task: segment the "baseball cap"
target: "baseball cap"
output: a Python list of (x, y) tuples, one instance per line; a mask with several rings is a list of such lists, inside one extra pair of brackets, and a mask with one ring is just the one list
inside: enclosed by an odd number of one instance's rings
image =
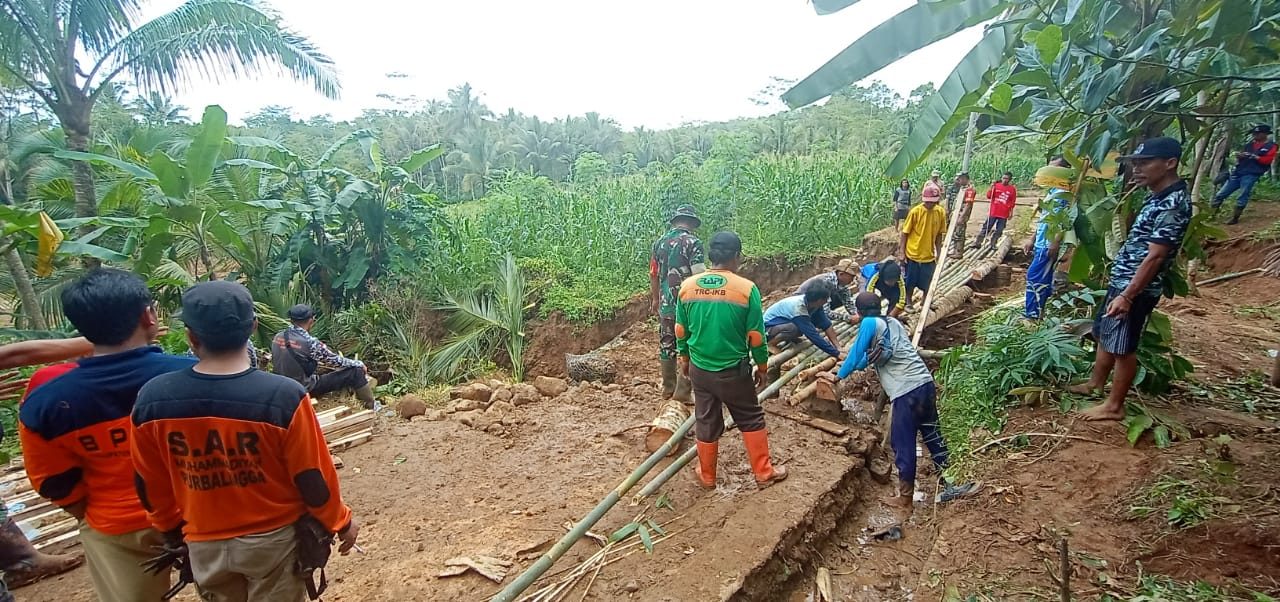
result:
[(1144, 159), (1161, 158), (1159, 159), (1181, 158), (1182, 152), (1182, 146), (1176, 139), (1169, 137), (1157, 137), (1144, 140), (1131, 154), (1120, 157), (1121, 160)]
[(1264, 124), (1259, 124), (1252, 128), (1250, 133), (1255, 134), (1259, 133), (1268, 134), (1272, 134), (1272, 129), (1270, 125)]
[(742, 246), (741, 241), (738, 235), (732, 232), (726, 231), (722, 231), (714, 234), (709, 241), (709, 248), (719, 251), (722, 251), (726, 254), (735, 256), (741, 253)]
[(290, 320), (297, 322), (307, 320), (315, 316), (316, 314), (315, 310), (309, 304), (301, 303), (293, 306), (288, 310), (287, 315)]
[(223, 341), (247, 340), (253, 329), (255, 320), (254, 302), (250, 293), (242, 284), (229, 281), (212, 281), (199, 283), (188, 288), (182, 295), (182, 306), (178, 317), (189, 329), (204, 339), (214, 338)]

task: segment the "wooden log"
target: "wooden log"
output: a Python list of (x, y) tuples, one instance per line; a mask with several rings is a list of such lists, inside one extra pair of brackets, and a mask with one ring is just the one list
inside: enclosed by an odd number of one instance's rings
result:
[(816, 380), (796, 390), (788, 399), (788, 404), (794, 406), (814, 395), (815, 394), (818, 380), (817, 382)]
[[(653, 420), (645, 439), (645, 448), (647, 452), (651, 453), (659, 449), (688, 418), (690, 413), (688, 407), (682, 402), (675, 400), (667, 400), (659, 413)], [(673, 447), (669, 453), (674, 453), (677, 449)]]
[(832, 357), (829, 357), (816, 365), (802, 371), (799, 376), (800, 381), (807, 381), (813, 378), (817, 373), (831, 370), (836, 365), (837, 359)]
[(1234, 279), (1245, 276), (1263, 272), (1265, 269), (1261, 267), (1239, 272), (1230, 273), (1213, 278), (1208, 279), (1197, 283), (1198, 286), (1206, 286)]
[(835, 436), (845, 436), (848, 432), (848, 427), (825, 419), (817, 418), (801, 412), (780, 410), (766, 407), (765, 409), (766, 413), (808, 426)]

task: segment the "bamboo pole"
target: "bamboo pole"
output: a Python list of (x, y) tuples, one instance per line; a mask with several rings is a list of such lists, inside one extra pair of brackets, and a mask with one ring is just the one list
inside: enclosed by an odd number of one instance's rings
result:
[(512, 602), (517, 596), (528, 588), (579, 540), (593, 526), (646, 474), (674, 448), (681, 442), (694, 423), (694, 418), (690, 417), (658, 450), (654, 452), (621, 483), (603, 499), (580, 521), (570, 531), (513, 581), (494, 596), (491, 602)]
[[(779, 366), (800, 354), (801, 352), (812, 348), (812, 343), (806, 338), (802, 338), (793, 343), (788, 349), (768, 358), (768, 366)], [(833, 316), (833, 327), (839, 335), (849, 331), (854, 326), (847, 322), (847, 314), (841, 315), (837, 314), (837, 316)]]

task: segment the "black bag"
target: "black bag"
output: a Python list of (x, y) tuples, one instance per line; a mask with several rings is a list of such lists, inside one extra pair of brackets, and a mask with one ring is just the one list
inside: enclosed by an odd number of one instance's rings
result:
[[(295, 523), (295, 529), (297, 541), (297, 571), (304, 576), (308, 595), (311, 600), (318, 600), (327, 588), (327, 578), (324, 570), (331, 554), (335, 538), (321, 523), (310, 514), (306, 514)], [(319, 581), (314, 577), (317, 570), (319, 571)]]

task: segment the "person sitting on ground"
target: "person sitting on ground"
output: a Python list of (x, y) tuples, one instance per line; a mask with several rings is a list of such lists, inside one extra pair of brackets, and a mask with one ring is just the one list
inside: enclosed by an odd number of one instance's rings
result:
[[(712, 265), (710, 272), (687, 278), (679, 287), (676, 330), (679, 368), (691, 381), (695, 406), (695, 435), (698, 464), (695, 470), (700, 487), (711, 489), (716, 487), (718, 443), (725, 430), (723, 411), (727, 408), (742, 436), (757, 487), (762, 489), (784, 480), (788, 476), (787, 468), (772, 464), (764, 412), (756, 395), (756, 388), (763, 384), (768, 366), (768, 354), (764, 338), (764, 323), (759, 290), (753, 282), (735, 273), (741, 262), (741, 239), (733, 232), (718, 232), (710, 239), (708, 256)], [(756, 362), (753, 375), (752, 358)]]
[[(272, 365), (274, 373), (291, 378), (303, 385), (314, 398), (331, 392), (341, 390), (352, 390), (367, 410), (375, 407), (373, 390), (377, 382), (367, 376), (367, 368), (361, 361), (344, 357), (310, 334), (316, 320), (316, 313), (310, 305), (298, 304), (289, 309), (288, 317), (293, 325), (274, 336), (272, 346)], [(329, 372), (322, 374), (317, 373), (320, 367), (329, 368)]]
[(227, 280), (196, 283), (183, 293), (181, 318), (187, 325), (187, 339), (200, 361), (192, 367), (154, 378), (141, 389), (131, 417), (134, 434), (130, 453), (137, 471), (136, 489), (152, 523), (164, 535), (168, 556), (156, 560), (167, 563), (186, 554), (189, 570), (204, 600), (301, 602), (324, 585), (323, 572), (318, 586), (312, 579), (317, 550), (327, 557), (330, 541), (321, 540), (336, 534), (341, 541), (339, 552), (345, 554), (355, 545), (359, 529), (340, 492), (338, 477), (314, 408), (304, 387), (286, 377), (255, 370), (249, 366), (244, 348), (257, 323), (251, 293), (241, 285)]
[(796, 342), (803, 335), (812, 343), (832, 357), (841, 357), (837, 335), (824, 308), (832, 293), (824, 286), (816, 286), (802, 295), (794, 295), (783, 299), (770, 306), (764, 313), (764, 317), (767, 339), (770, 344)]
[(833, 383), (849, 377), (851, 373), (871, 367), (875, 370), (884, 392), (892, 402), (890, 437), (900, 483), (890, 502), (909, 508), (914, 496), (917, 465), (916, 442), (919, 432), (939, 473), (940, 489), (935, 498), (935, 502), (945, 502), (977, 492), (981, 485), (976, 483), (949, 485), (941, 473), (948, 467), (948, 450), (940, 429), (936, 400), (937, 389), (929, 369), (912, 344), (906, 328), (894, 317), (882, 317), (879, 296), (864, 291), (855, 297), (855, 306), (860, 319), (858, 334), (848, 355), (836, 374), (821, 372), (818, 377)]
[(1089, 382), (1069, 387), (1070, 392), (1082, 394), (1101, 393), (1114, 367), (1112, 389), (1105, 402), (1084, 412), (1083, 417), (1088, 420), (1122, 420), (1125, 416), (1125, 400), (1138, 372), (1137, 350), (1148, 320), (1163, 292), (1166, 275), (1174, 263), (1192, 218), (1192, 201), (1185, 182), (1178, 174), (1182, 152), (1181, 144), (1173, 138), (1157, 137), (1145, 141), (1131, 154), (1120, 158), (1130, 165), (1133, 183), (1150, 191), (1111, 266), (1107, 292), (1098, 309), (1092, 332), (1097, 344), (1095, 364)]
[(826, 286), (831, 294), (828, 307), (832, 310), (843, 308), (851, 312), (852, 304), (850, 286), (856, 282), (859, 266), (851, 259), (846, 258), (839, 261), (832, 271), (814, 276), (808, 279), (798, 287), (795, 293), (801, 295), (820, 286)]
[(196, 360), (163, 354), (160, 348), (149, 345), (160, 329), (153, 299), (141, 277), (118, 269), (96, 268), (66, 287), (61, 293), (62, 309), (68, 320), (93, 346), (91, 357), (81, 359), (63, 373), (35, 386), (19, 408), (19, 431), (27, 474), (35, 491), (80, 521), (79, 536), (97, 598), (105, 602), (159, 601), (169, 588), (170, 570), (150, 574), (141, 567), (163, 543), (162, 534), (152, 528), (134, 485), (135, 468), (128, 452), (131, 433), (129, 416), (140, 388), (156, 376), (191, 367)]
[(1259, 124), (1250, 131), (1251, 138), (1236, 155), (1237, 163), (1222, 187), (1214, 196), (1211, 204), (1212, 214), (1216, 216), (1224, 201), (1239, 189), (1239, 194), (1232, 217), (1227, 223), (1231, 225), (1237, 224), (1250, 199), (1252, 191), (1258, 180), (1270, 170), (1277, 154), (1277, 144), (1269, 139), (1273, 129), (1269, 125)]
[(969, 248), (976, 249), (981, 247), (987, 235), (991, 234), (989, 249), (994, 251), (1000, 239), (1016, 205), (1017, 193), (1016, 187), (1012, 183), (1012, 173), (1006, 171), (1002, 176), (1001, 180), (993, 183), (987, 192), (987, 197), (990, 202), (988, 219), (984, 222), (976, 240)]
[(895, 231), (899, 230), (901, 222), (906, 219), (907, 214), (911, 207), (911, 198), (912, 194), (910, 181), (904, 178), (900, 183), (899, 187), (893, 191), (893, 209), (894, 227)]
[(904, 281), (901, 277), (901, 269), (895, 257), (891, 256), (878, 263), (870, 263), (862, 269), (862, 291), (876, 293), (884, 300), (888, 302), (891, 317), (897, 317), (905, 310), (906, 298)]

